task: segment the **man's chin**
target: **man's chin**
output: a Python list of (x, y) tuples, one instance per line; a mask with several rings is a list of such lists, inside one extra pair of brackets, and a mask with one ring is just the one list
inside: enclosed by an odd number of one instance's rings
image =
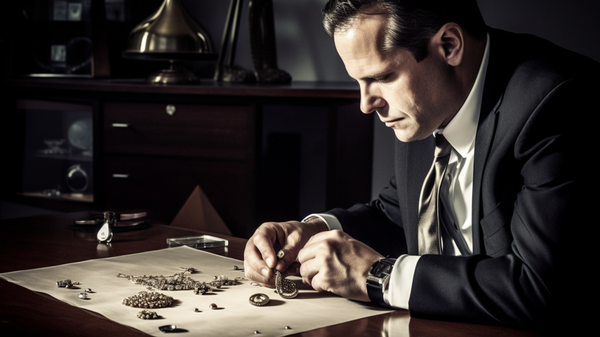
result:
[(426, 138), (432, 134), (433, 133), (428, 133), (422, 134), (409, 131), (405, 130), (401, 130), (393, 129), (394, 132), (397, 139), (402, 142), (410, 142), (422, 140)]

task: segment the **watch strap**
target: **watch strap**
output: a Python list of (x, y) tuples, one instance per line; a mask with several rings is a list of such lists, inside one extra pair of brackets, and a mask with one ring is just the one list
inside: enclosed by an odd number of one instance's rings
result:
[(375, 262), (370, 269), (367, 276), (367, 291), (370, 301), (376, 304), (383, 305), (387, 305), (384, 299), (384, 292), (389, 280), (390, 275), (396, 260), (395, 258), (385, 258)]

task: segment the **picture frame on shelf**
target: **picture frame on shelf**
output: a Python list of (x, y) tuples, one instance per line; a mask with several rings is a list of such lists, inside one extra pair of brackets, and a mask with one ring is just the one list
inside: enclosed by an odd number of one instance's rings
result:
[(110, 77), (109, 55), (106, 31), (106, 13), (105, 0), (32, 0), (20, 5), (17, 11), (19, 17), (15, 24), (15, 29), (21, 33), (13, 39), (11, 75), (37, 77)]

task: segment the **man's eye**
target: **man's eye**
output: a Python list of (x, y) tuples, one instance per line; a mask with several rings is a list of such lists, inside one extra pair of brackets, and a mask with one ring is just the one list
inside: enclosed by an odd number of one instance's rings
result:
[(390, 76), (388, 75), (384, 75), (386, 76), (380, 76), (382, 77), (373, 78), (378, 82), (387, 82), (385, 81), (389, 80)]

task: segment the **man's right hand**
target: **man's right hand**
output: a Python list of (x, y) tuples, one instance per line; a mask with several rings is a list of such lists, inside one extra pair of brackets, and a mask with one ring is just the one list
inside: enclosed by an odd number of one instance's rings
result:
[[(303, 223), (297, 221), (277, 222), (269, 222), (262, 224), (248, 241), (245, 248), (244, 257), (244, 268), (246, 277), (258, 283), (270, 286), (274, 286), (274, 275), (273, 268), (287, 275), (298, 274), (298, 270), (293, 267), (289, 270), (290, 266), (298, 266), (295, 263), (298, 253), (312, 236), (322, 231), (328, 230), (327, 225), (318, 218), (312, 218), (309, 222)], [(277, 252), (281, 249), (285, 253), (282, 259), (277, 259)]]

